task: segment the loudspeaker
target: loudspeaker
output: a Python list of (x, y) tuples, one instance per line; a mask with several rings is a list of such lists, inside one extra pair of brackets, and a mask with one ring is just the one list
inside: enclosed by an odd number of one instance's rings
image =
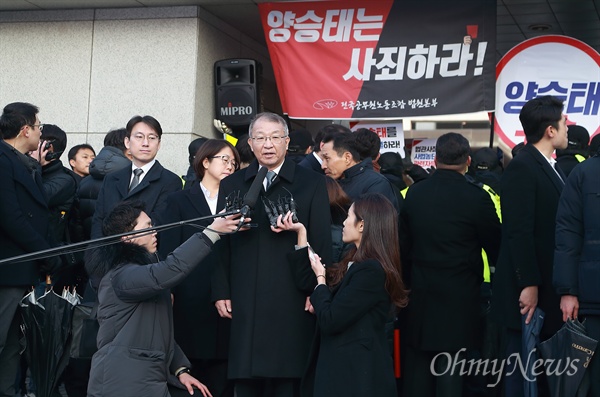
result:
[(214, 68), (215, 84), (215, 102), (216, 118), (231, 127), (248, 126), (255, 115), (260, 112), (259, 108), (260, 104), (259, 95), (259, 83), (261, 71), (261, 65), (257, 61), (249, 59), (227, 59), (215, 62)]

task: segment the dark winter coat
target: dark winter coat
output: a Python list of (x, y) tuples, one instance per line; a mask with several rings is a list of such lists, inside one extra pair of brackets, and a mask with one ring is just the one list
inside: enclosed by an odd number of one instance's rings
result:
[[(38, 172), (35, 179), (19, 157), (19, 153), (0, 139), (0, 186), (2, 190), (0, 197), (0, 255), (2, 259), (50, 248), (48, 240), (50, 230), (49, 223), (48, 209), (41, 178)], [(38, 266), (42, 262), (31, 260), (17, 263), (0, 265), (0, 286), (30, 286), (36, 284), (39, 280)]]
[[(294, 251), (298, 236), (293, 232), (276, 233), (272, 231), (260, 197), (251, 217), (258, 227), (223, 238), (224, 250), (229, 256), (216, 271), (213, 287), (213, 300), (232, 299), (232, 321), (228, 376), (232, 379), (259, 377), (300, 378), (304, 371), (315, 326), (315, 317), (304, 310), (306, 297), (310, 295), (317, 282), (313, 275), (309, 288), (297, 288), (286, 254)], [(262, 195), (271, 200), (277, 201), (279, 197), (293, 197), (296, 203), (298, 219), (307, 227), (309, 241), (324, 263), (331, 264), (331, 252), (330, 213), (325, 178), (286, 159), (267, 193), (261, 188)], [(225, 197), (232, 193), (239, 193), (241, 198), (246, 194), (258, 171), (258, 163), (256, 159), (248, 168), (241, 170), (222, 180), (220, 187), (218, 208), (223, 208)]]
[(503, 174), (501, 182), (502, 190), (501, 200), (502, 216), (502, 239), (501, 248), (492, 285), (492, 315), (499, 324), (517, 330), (521, 330), (521, 317), (519, 303), (519, 297), (523, 288), (529, 286), (538, 286), (538, 305), (545, 313), (544, 323), (541, 333), (541, 339), (551, 337), (563, 324), (559, 298), (552, 285), (552, 273), (555, 242), (555, 219), (559, 200), (564, 184), (546, 158), (531, 144), (527, 144), (509, 164)]
[(86, 267), (92, 276), (102, 276), (98, 292), (98, 319), (100, 327), (97, 338), (98, 351), (93, 356), (88, 388), (88, 396), (168, 396), (167, 383), (182, 387), (173, 374), (178, 368), (191, 365), (173, 338), (173, 319), (170, 290), (181, 282), (210, 252), (213, 243), (204, 235), (198, 232), (185, 242), (163, 261), (152, 263), (156, 258), (144, 248), (130, 243), (119, 243), (91, 250), (86, 258)]
[(428, 178), (410, 186), (400, 216), (401, 220), (400, 239), (405, 281), (411, 291), (407, 308), (408, 318), (406, 325), (407, 333), (403, 335), (412, 346), (423, 351), (457, 351), (462, 348), (479, 348), (482, 338), (480, 305), (483, 276), (482, 247), (486, 250), (489, 258), (493, 261), (497, 258), (500, 241), (500, 224), (492, 201), (484, 190), (468, 181), (464, 175), (452, 170), (438, 169)]
[(556, 292), (560, 295), (574, 295), (578, 297), (580, 306), (579, 313), (583, 315), (587, 314), (600, 315), (600, 155), (596, 155), (575, 167), (570, 175), (560, 198), (556, 219), (556, 247), (554, 255), (554, 266), (553, 281)]
[(120, 149), (109, 146), (104, 146), (100, 151), (93, 161), (90, 163), (89, 170), (90, 174), (82, 179), (77, 192), (79, 208), (79, 213), (84, 230), (84, 240), (90, 239), (91, 234), (92, 220), (95, 210), (96, 202), (105, 176), (110, 173), (120, 170), (127, 167), (131, 167), (131, 162), (123, 153)]
[(103, 185), (97, 199), (95, 211), (92, 222), (92, 227), (91, 238), (102, 237), (102, 223), (105, 217), (114, 207), (118, 203), (125, 200), (140, 200), (144, 202), (146, 206), (145, 211), (154, 222), (158, 222), (157, 214), (161, 212), (168, 194), (182, 189), (182, 182), (179, 176), (166, 169), (157, 161), (155, 163), (136, 188), (129, 192), (129, 187), (131, 179), (132, 171), (131, 167), (127, 167), (109, 174), (104, 178)]
[[(196, 267), (184, 281), (172, 290), (174, 297), (173, 312), (174, 316), (175, 338), (188, 358), (197, 360), (220, 359), (227, 359), (231, 320), (220, 317), (211, 299), (211, 276), (219, 260), (216, 250), (205, 257), (201, 265)], [(167, 198), (165, 210), (159, 215), (162, 224), (165, 224), (212, 215), (203, 192), (199, 183), (195, 182), (187, 189), (170, 194)], [(199, 229), (188, 225), (165, 230), (159, 233), (159, 250), (161, 257), (165, 257)], [(194, 224), (208, 226), (214, 219), (194, 222)]]
[(347, 169), (343, 174), (343, 178), (338, 180), (339, 184), (350, 198), (355, 200), (364, 193), (380, 193), (390, 200), (398, 212), (400, 210), (399, 193), (396, 193), (397, 190), (386, 177), (375, 171), (373, 167), (371, 158), (367, 158), (359, 163)]

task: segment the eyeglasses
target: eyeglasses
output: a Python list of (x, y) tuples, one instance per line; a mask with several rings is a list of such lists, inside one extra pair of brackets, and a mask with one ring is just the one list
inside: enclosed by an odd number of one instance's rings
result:
[(154, 143), (160, 140), (160, 138), (158, 135), (150, 134), (146, 136), (146, 135), (139, 133), (131, 136), (131, 139), (136, 140), (134, 141), (142, 142), (146, 139), (150, 142)]
[(235, 160), (235, 159), (230, 158), (230, 156), (226, 155), (222, 155), (220, 156), (213, 156), (210, 158), (217, 159), (217, 158), (221, 159), (224, 165), (230, 165), (235, 169), (237, 169), (237, 165), (238, 166)]
[(285, 136), (277, 136), (263, 137), (265, 136), (251, 137), (251, 138), (256, 144), (261, 145), (265, 144), (267, 140), (269, 140), (274, 144), (280, 144), (286, 140), (284, 139), (288, 137), (288, 135), (283, 135)]
[(35, 129), (37, 126), (41, 132), (42, 131), (45, 124), (43, 124), (39, 123), (41, 124), (37, 124), (29, 125), (29, 126)]

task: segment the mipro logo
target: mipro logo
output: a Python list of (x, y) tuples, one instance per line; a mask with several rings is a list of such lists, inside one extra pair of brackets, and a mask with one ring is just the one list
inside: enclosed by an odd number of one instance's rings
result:
[(232, 106), (230, 103), (228, 106), (220, 108), (220, 115), (223, 116), (243, 116), (252, 115), (253, 111), (252, 107), (250, 106)]

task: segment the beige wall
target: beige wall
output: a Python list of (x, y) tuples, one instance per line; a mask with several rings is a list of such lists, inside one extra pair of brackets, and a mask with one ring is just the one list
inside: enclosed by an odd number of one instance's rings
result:
[[(214, 114), (213, 65), (218, 60), (232, 58), (252, 58), (263, 64), (263, 95), (267, 109), (279, 111), (279, 103), (267, 49), (243, 36), (240, 32), (197, 6), (152, 8), (43, 11), (0, 12), (0, 106), (17, 101), (30, 102), (40, 107), (40, 121), (59, 125), (68, 133), (69, 147), (86, 141), (99, 151), (105, 134), (111, 129), (123, 127), (134, 114), (148, 114), (158, 118), (165, 133), (157, 159), (166, 167), (182, 175), (187, 169), (187, 145), (195, 136), (219, 137), (212, 125)], [(66, 153), (61, 159), (67, 164)]]

